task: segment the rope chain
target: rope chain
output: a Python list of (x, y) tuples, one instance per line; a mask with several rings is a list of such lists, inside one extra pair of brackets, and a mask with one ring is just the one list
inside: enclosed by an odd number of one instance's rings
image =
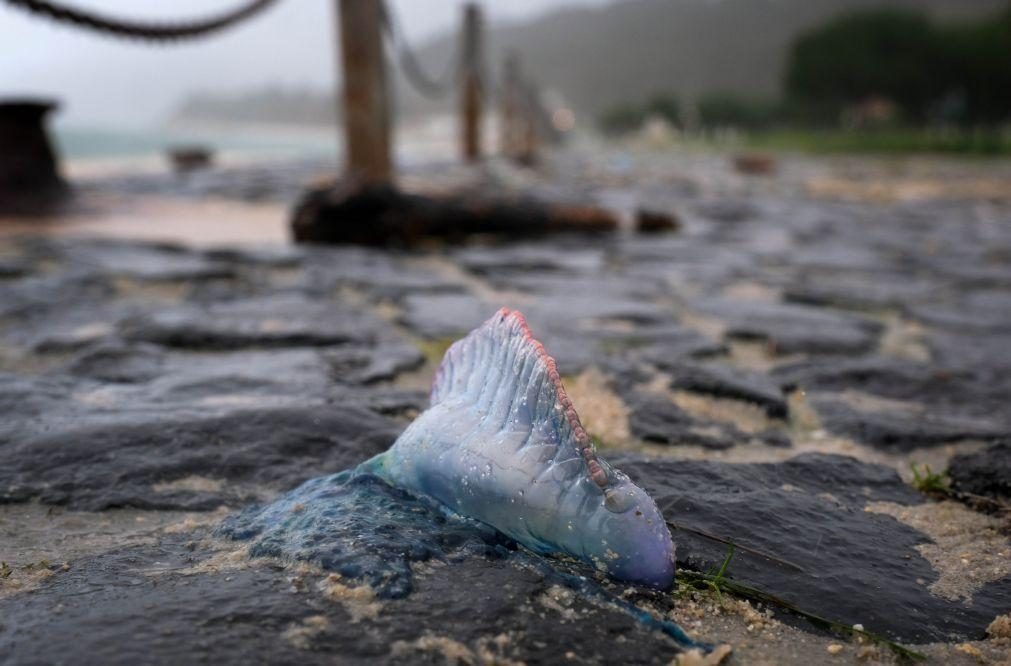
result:
[(434, 77), (426, 72), (417, 55), (410, 46), (396, 13), (387, 3), (383, 3), (383, 27), (400, 64), (405, 79), (419, 94), (430, 99), (441, 99), (451, 92), (454, 84), (462, 69), (459, 43), (440, 76)]
[(276, 0), (253, 0), (233, 10), (208, 19), (197, 21), (163, 23), (138, 21), (114, 18), (87, 10), (80, 9), (48, 0), (5, 0), (9, 5), (62, 22), (69, 23), (83, 28), (124, 37), (155, 41), (171, 41), (197, 38), (214, 33), (232, 26), (259, 13), (276, 2)]
[[(8, 5), (61, 22), (68, 23), (87, 29), (123, 37), (155, 41), (177, 41), (197, 38), (223, 30), (252, 17), (274, 4), (278, 0), (252, 0), (233, 10), (211, 18), (195, 21), (158, 23), (116, 18), (49, 0), (5, 0)], [(458, 40), (454, 51), (440, 77), (432, 77), (424, 69), (407, 39), (396, 13), (383, 3), (383, 26), (392, 49), (396, 51), (405, 79), (422, 95), (431, 99), (441, 99), (451, 92), (464, 67), (462, 47)], [(487, 100), (503, 99), (506, 95), (501, 82), (492, 77), (487, 67), (480, 63), (483, 93)], [(536, 110), (535, 95), (531, 90), (524, 90), (515, 101), (528, 112)]]

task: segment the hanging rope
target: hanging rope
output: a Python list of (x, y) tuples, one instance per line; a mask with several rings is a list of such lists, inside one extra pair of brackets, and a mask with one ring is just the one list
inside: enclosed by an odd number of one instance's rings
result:
[(83, 28), (124, 37), (156, 41), (171, 41), (198, 38), (225, 29), (253, 16), (275, 3), (277, 0), (253, 0), (236, 9), (218, 16), (199, 21), (161, 23), (112, 18), (101, 14), (68, 6), (47, 0), (5, 0), (9, 5), (62, 22), (69, 23)]
[(405, 33), (394, 10), (384, 3), (383, 8), (383, 26), (395, 52), (405, 78), (418, 93), (430, 99), (441, 99), (451, 92), (461, 69), (460, 48), (458, 43), (440, 76), (432, 77), (424, 69), (415, 53), (407, 41)]

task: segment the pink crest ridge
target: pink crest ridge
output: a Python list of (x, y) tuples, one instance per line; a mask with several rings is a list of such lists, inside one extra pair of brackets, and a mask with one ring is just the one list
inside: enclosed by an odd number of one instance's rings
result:
[[(525, 340), (529, 342), (546, 367), (548, 376), (555, 390), (560, 405), (570, 426), (580, 452), (586, 465), (588, 474), (595, 484), (604, 489), (608, 486), (608, 476), (598, 461), (593, 443), (585, 431), (558, 374), (556, 362), (547, 352), (542, 343), (535, 339), (523, 315), (517, 310), (501, 307), (493, 318), (500, 317), (504, 320), (509, 319), (518, 324)], [(441, 366), (433, 381), (433, 386), (439, 382), (442, 372)]]

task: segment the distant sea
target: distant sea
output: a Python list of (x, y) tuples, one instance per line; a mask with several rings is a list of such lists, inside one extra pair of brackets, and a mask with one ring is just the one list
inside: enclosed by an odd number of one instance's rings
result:
[[(69, 127), (57, 124), (52, 130), (52, 136), (62, 161), (73, 173), (142, 168), (168, 168), (166, 153), (170, 148), (184, 146), (202, 146), (212, 149), (217, 163), (286, 162), (320, 161), (336, 164), (343, 152), (341, 131), (336, 128), (263, 125), (232, 125), (217, 127), (167, 127), (146, 129)], [(433, 117), (422, 121), (398, 126), (395, 133), (396, 158), (399, 164), (415, 164), (456, 157), (456, 125), (449, 117)]]
[(53, 130), (53, 139), (62, 158), (68, 161), (133, 161), (149, 159), (163, 159), (167, 150), (174, 147), (199, 145), (209, 148), (217, 155), (240, 159), (336, 159), (339, 139), (336, 129), (245, 126), (238, 128), (168, 128), (134, 129), (69, 127), (56, 126)]

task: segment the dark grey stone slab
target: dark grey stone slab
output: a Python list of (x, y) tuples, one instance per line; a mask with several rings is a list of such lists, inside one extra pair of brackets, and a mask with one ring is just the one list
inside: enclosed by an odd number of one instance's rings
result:
[(245, 266), (264, 266), (274, 268), (294, 268), (300, 266), (306, 258), (306, 253), (302, 248), (286, 245), (266, 245), (264, 246), (255, 246), (217, 247), (204, 251), (203, 255), (212, 261)]
[(146, 344), (126, 344), (116, 341), (109, 341), (96, 344), (78, 353), (67, 362), (66, 370), (69, 374), (101, 382), (120, 383), (137, 383), (153, 380), (162, 373), (165, 362), (166, 352), (158, 346)]
[(176, 537), (157, 545), (126, 549), (76, 561), (70, 571), (56, 575), (41, 590), (0, 601), (4, 609), (0, 630), (0, 646), (9, 664), (74, 663), (100, 664), (157, 663), (195, 663), (207, 660), (251, 663), (262, 659), (269, 649), (279, 656), (292, 647), (282, 642), (281, 635), (288, 626), (318, 611), (304, 595), (293, 595), (283, 575), (268, 569), (230, 572), (226, 582), (224, 574), (173, 575), (165, 572), (192, 566), (207, 556), (193, 553), (183, 545), (189, 537)]
[[(342, 387), (370, 384), (392, 379), (401, 372), (415, 368), (425, 360), (418, 348), (391, 337), (374, 346), (354, 345), (316, 348), (260, 349), (223, 352), (185, 351), (143, 343), (108, 342), (89, 347), (73, 356), (50, 374), (57, 378), (62, 371), (80, 379), (79, 393), (98, 391), (124, 411), (173, 405), (183, 408), (256, 402), (265, 405), (318, 403), (323, 398), (343, 393)], [(360, 391), (360, 397), (365, 397), (374, 391)]]
[[(927, 587), (938, 575), (915, 548), (930, 538), (886, 515), (864, 511), (865, 504), (877, 500), (916, 505), (925, 499), (902, 481), (893, 470), (842, 456), (805, 454), (782, 463), (739, 464), (681, 460), (644, 460), (629, 456), (612, 457), (612, 461), (651, 493), (669, 521), (731, 540), (775, 559), (738, 549), (727, 571), (733, 579), (769, 592), (808, 611), (848, 624), (859, 624), (897, 640), (916, 643), (984, 638), (987, 625), (997, 614), (1006, 612), (1011, 578), (990, 583), (974, 594), (971, 603), (958, 603), (931, 595)], [(704, 571), (720, 566), (726, 554), (726, 546), (685, 529), (674, 531), (679, 562)]]
[(758, 217), (762, 213), (755, 203), (746, 199), (735, 199), (727, 198), (701, 202), (695, 205), (694, 209), (697, 214), (707, 219), (724, 223), (737, 223)]
[(103, 239), (85, 240), (76, 239), (72, 241), (51, 241), (62, 256), (64, 261), (77, 267), (105, 275), (150, 281), (201, 280), (229, 278), (234, 276), (234, 269), (228, 264), (177, 245), (170, 244)]
[(607, 332), (599, 335), (603, 346), (618, 350), (628, 350), (633, 356), (662, 370), (670, 372), (675, 370), (684, 362), (691, 359), (701, 359), (721, 355), (727, 353), (727, 347), (691, 330), (678, 326), (640, 326), (629, 332)]
[(931, 364), (880, 356), (871, 356), (851, 359), (819, 359), (783, 365), (772, 370), (771, 374), (784, 389), (821, 390), (839, 391), (851, 389), (898, 400), (924, 398), (930, 395), (945, 395), (963, 388), (966, 378)]
[[(104, 421), (71, 419), (51, 428), (23, 429), (0, 441), (0, 453), (10, 463), (0, 467), (0, 502), (33, 500), (96, 511), (114, 507), (199, 510), (246, 501), (258, 495), (287, 489), (312, 476), (344, 469), (387, 448), (401, 431), (401, 425), (364, 408), (351, 406), (318, 404), (306, 407), (238, 409), (213, 416), (180, 409), (157, 413), (109, 415)], [(203, 490), (155, 490), (155, 484), (167, 484), (192, 476), (220, 481), (220, 487)]]
[(649, 442), (672, 445), (691, 445), (714, 449), (727, 449), (745, 441), (748, 437), (730, 425), (701, 422), (688, 414), (665, 396), (639, 391), (623, 396), (629, 410), (629, 425), (632, 435), (639, 439)]
[(1011, 332), (1011, 293), (993, 290), (984, 292), (971, 292), (959, 294), (958, 300), (946, 303), (930, 303), (908, 307), (911, 317), (932, 327), (944, 329), (952, 329), (956, 331), (975, 330), (986, 333), (1002, 333), (1006, 335)]
[(797, 388), (807, 391), (854, 391), (899, 401), (922, 405), (937, 417), (978, 417), (999, 423), (1007, 405), (1008, 380), (983, 368), (970, 369), (879, 356), (861, 358), (805, 361), (781, 366), (771, 371), (772, 378), (788, 391)]
[(977, 452), (954, 456), (949, 463), (948, 471), (953, 489), (958, 491), (1007, 501), (1011, 500), (1011, 443), (1003, 441)]
[(349, 287), (363, 291), (375, 300), (391, 299), (398, 301), (411, 294), (448, 294), (465, 292), (465, 286), (458, 281), (447, 277), (434, 269), (409, 261), (409, 256), (381, 250), (353, 247), (315, 247), (305, 248), (306, 257), (302, 264), (303, 271), (299, 280), (300, 287), (308, 293), (326, 296), (332, 295), (338, 288)]
[(416, 369), (424, 363), (425, 357), (417, 347), (404, 342), (390, 341), (371, 347), (344, 346), (322, 351), (321, 356), (329, 367), (332, 377), (339, 382), (353, 384), (368, 384), (393, 379), (402, 372)]
[(799, 305), (723, 299), (694, 302), (691, 306), (702, 313), (727, 322), (726, 335), (731, 338), (767, 340), (778, 354), (800, 353), (821, 354), (852, 354), (865, 353), (874, 347), (882, 327), (880, 323), (858, 315)]
[(479, 325), (493, 315), (502, 304), (495, 305), (468, 294), (446, 294), (430, 295), (409, 295), (404, 301), (404, 313), (400, 321), (411, 331), (420, 336), (434, 339), (461, 336)]
[(809, 394), (809, 399), (825, 428), (832, 432), (878, 448), (900, 452), (912, 450), (916, 448), (936, 446), (966, 440), (982, 440), (987, 441), (1002, 437), (1006, 430), (1001, 424), (981, 417), (976, 418), (936, 412), (925, 409), (892, 408), (886, 409), (858, 409), (844, 401), (842, 397), (829, 394)]
[(575, 247), (566, 247), (561, 244), (525, 243), (523, 244), (511, 244), (495, 247), (471, 247), (454, 252), (453, 257), (466, 269), (476, 274), (490, 277), (502, 274), (520, 274), (526, 272), (576, 274), (598, 272), (604, 267), (604, 252), (601, 248)]
[(16, 258), (0, 257), (0, 279), (20, 278), (25, 276), (32, 272), (32, 268), (29, 262)]
[(940, 330), (933, 330), (928, 333), (926, 342), (936, 363), (942, 366), (972, 372), (983, 386), (1006, 384), (1011, 370), (1011, 355), (1007, 354), (1007, 334), (985, 332)]
[[(836, 238), (837, 242), (824, 242), (825, 238), (819, 239), (823, 242), (817, 242), (804, 246), (791, 257), (791, 262), (806, 270), (815, 269), (821, 272), (841, 270), (868, 273), (877, 273), (889, 264), (878, 249), (854, 237)], [(838, 229), (834, 229), (825, 235), (834, 236), (850, 236), (849, 232)]]
[(46, 418), (65, 412), (68, 395), (72, 390), (75, 382), (65, 377), (27, 377), (12, 373), (0, 373), (0, 414), (5, 415), (0, 421), (0, 442), (8, 441), (28, 423), (43, 424)]
[(30, 323), (35, 319), (53, 314), (95, 305), (111, 298), (114, 292), (111, 282), (107, 278), (79, 273), (60, 273), (37, 276), (31, 275), (21, 279), (0, 281), (0, 318), (18, 318), (21, 325)]
[[(266, 562), (235, 570), (181, 573), (214, 554), (190, 547), (195, 535), (166, 536), (160, 544), (129, 548), (75, 560), (68, 572), (58, 572), (33, 593), (0, 600), (0, 645), (7, 663), (19, 666), (44, 663), (145, 664), (211, 663), (334, 664), (394, 664), (445, 663), (451, 653), (478, 660), (480, 654), (527, 663), (564, 663), (570, 653), (589, 663), (668, 664), (678, 651), (676, 643), (626, 614), (575, 593), (559, 602), (542, 603), (555, 581), (542, 571), (498, 557), (474, 557), (417, 575), (415, 591), (406, 598), (383, 602), (376, 615), (353, 616), (346, 607), (315, 589), (319, 575), (297, 575)], [(607, 640), (587, 640), (588, 633)]]
[(904, 309), (908, 304), (926, 300), (936, 296), (944, 287), (923, 279), (912, 279), (904, 273), (884, 274), (865, 273), (849, 274), (829, 271), (802, 275), (800, 280), (790, 284), (784, 292), (783, 297), (786, 301), (800, 304), (862, 310)]
[(279, 294), (263, 297), (211, 303), (203, 306), (189, 305), (163, 309), (122, 322), (120, 332), (126, 339), (188, 349), (233, 349), (246, 347), (319, 346), (349, 343), (370, 343), (376, 340), (386, 327), (377, 317), (337, 302), (310, 299), (294, 294)]
[(785, 418), (787, 414), (787, 405), (778, 386), (762, 374), (722, 365), (714, 364), (683, 363), (670, 368), (672, 379), (670, 384), (672, 388), (725, 398), (731, 398), (753, 403), (763, 408), (771, 418)]

